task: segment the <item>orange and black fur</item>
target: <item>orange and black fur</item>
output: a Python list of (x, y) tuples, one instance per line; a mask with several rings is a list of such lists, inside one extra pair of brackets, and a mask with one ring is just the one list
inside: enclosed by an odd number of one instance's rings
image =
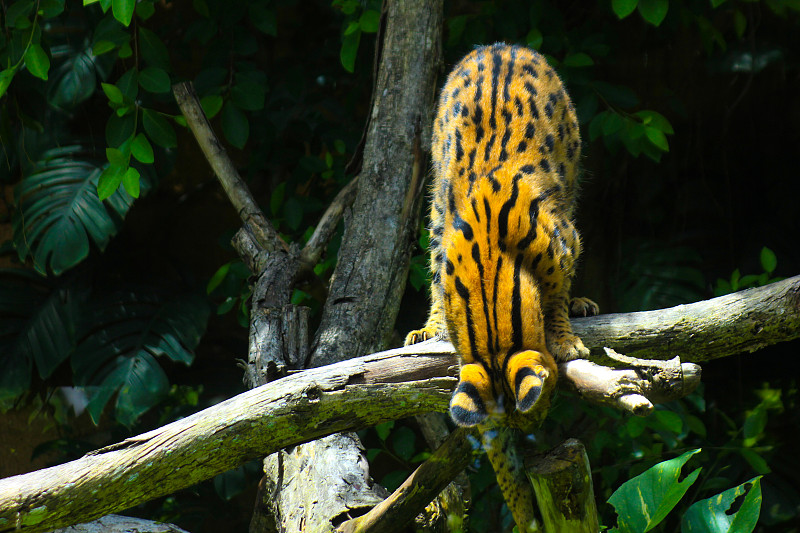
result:
[(501, 421), (533, 411), (544, 417), (557, 376), (556, 363), (587, 356), (589, 352), (571, 329), (568, 313), (591, 314), (598, 310), (593, 302), (583, 299), (569, 300), (570, 283), (582, 245), (572, 221), (580, 150), (579, 130), (574, 108), (557, 75), (539, 53), (522, 47), (499, 44), (476, 48), (455, 66), (442, 90), (434, 126), (432, 149), (434, 178), (430, 233), (432, 284), (432, 309), (425, 327), (407, 334), (406, 345), (437, 336), (451, 339), (461, 359), (460, 380), (450, 403), (451, 418), (461, 426), (485, 425), (490, 417)]
[(569, 300), (569, 288), (582, 244), (572, 221), (580, 146), (579, 130), (574, 109), (559, 79), (539, 53), (522, 47), (497, 44), (476, 49), (455, 66), (442, 90), (434, 126), (432, 149), (434, 176), (430, 234), (431, 266), (433, 275), (432, 308), (425, 328), (408, 333), (406, 345), (436, 336), (450, 338), (462, 360), (459, 385), (451, 401), (451, 416), (462, 427), (480, 424), (492, 413), (503, 414), (505, 399), (520, 412), (527, 412), (542, 395), (542, 387), (555, 382), (557, 370), (554, 360), (561, 362), (589, 355), (581, 340), (572, 333), (568, 316), (570, 304), (578, 314), (596, 312), (593, 302), (582, 299)]

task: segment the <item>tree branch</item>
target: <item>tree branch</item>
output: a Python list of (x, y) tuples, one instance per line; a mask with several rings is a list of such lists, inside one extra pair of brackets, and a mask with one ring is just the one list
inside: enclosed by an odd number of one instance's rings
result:
[(769, 345), (797, 338), (800, 327), (800, 275), (772, 284), (690, 304), (659, 310), (621, 314), (608, 314), (590, 318), (579, 318), (572, 321), (573, 330), (598, 358), (596, 362), (616, 366), (620, 364), (604, 356), (602, 347), (611, 346), (618, 352), (643, 359), (669, 359), (678, 354), (682, 360), (698, 363), (745, 352), (752, 352)]
[(339, 192), (335, 198), (328, 207), (300, 254), (300, 264), (301, 270), (310, 271), (319, 261), (339, 222), (345, 209), (353, 203), (359, 178), (355, 177), (343, 188)]
[(231, 202), (245, 225), (250, 227), (259, 245), (268, 252), (280, 249), (288, 252), (288, 246), (280, 237), (264, 215), (246, 184), (239, 175), (235, 167), (213, 131), (204, 112), (191, 82), (182, 82), (173, 86), (173, 94), (180, 109), (200, 147)]
[(366, 531), (373, 533), (385, 533), (403, 530), (428, 503), (448, 485), (453, 478), (457, 475), (472, 461), (474, 450), (473, 442), (478, 442), (479, 438), (477, 431), (473, 429), (457, 428), (444, 442), (424, 463), (417, 468), (391, 496), (376, 506), (366, 514), (348, 521), (336, 530), (340, 533), (354, 533)]
[[(0, 480), (0, 531), (45, 531), (91, 520), (173, 492), (280, 449), (340, 431), (357, 429), (426, 412), (446, 410), (457, 373), (457, 360), (450, 343), (431, 341), (419, 345), (382, 352), (324, 367), (299, 372), (247, 392), (184, 419), (89, 454), (77, 460), (43, 470)], [(689, 353), (694, 360), (706, 360), (736, 346), (761, 346), (800, 337), (800, 275), (771, 285), (689, 305), (647, 313), (648, 326), (635, 324), (630, 316), (644, 316), (638, 313), (580, 319), (583, 329), (594, 333), (583, 338), (594, 353), (604, 344), (615, 346), (639, 337), (652, 339), (650, 331), (674, 331), (676, 311), (680, 309), (680, 316), (701, 316), (699, 310), (705, 310), (705, 319), (693, 321), (666, 342), (648, 352), (654, 358), (668, 359), (676, 353)], [(686, 388), (660, 390), (657, 385), (661, 375), (656, 365), (651, 367), (652, 378), (639, 378), (650, 385), (643, 392), (652, 402), (681, 396)], [(585, 363), (574, 361), (561, 366), (561, 375), (581, 392), (585, 387), (571, 377), (571, 367)], [(763, 328), (741, 328), (731, 324), (732, 312), (747, 322), (757, 316)], [(724, 348), (720, 347), (720, 326), (742, 332)], [(765, 337), (762, 332), (777, 323), (782, 325), (772, 337)], [(606, 380), (604, 372), (594, 381)]]

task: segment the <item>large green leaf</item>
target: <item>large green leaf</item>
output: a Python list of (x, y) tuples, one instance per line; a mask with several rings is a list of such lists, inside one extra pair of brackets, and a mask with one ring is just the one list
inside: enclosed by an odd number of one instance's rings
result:
[(620, 486), (608, 500), (615, 508), (618, 515), (618, 528), (621, 533), (643, 533), (650, 530), (660, 523), (675, 506), (698, 477), (701, 468), (694, 470), (682, 481), (678, 481), (683, 465), (700, 449), (687, 452), (677, 458), (659, 463)]
[(97, 88), (97, 81), (98, 75), (103, 76), (108, 61), (96, 62), (91, 50), (88, 46), (78, 50), (68, 45), (59, 45), (51, 48), (54, 61), (49, 83), (47, 97), (50, 104), (63, 109), (71, 110), (92, 96)]
[(75, 344), (75, 327), (78, 305), (86, 293), (79, 285), (73, 284), (59, 288), (53, 286), (45, 279), (29, 270), (15, 269), (2, 269), (0, 273), (0, 368), (0, 405), (5, 405), (28, 389), (34, 362), (40, 378), (47, 378), (71, 353)]
[[(131, 196), (120, 189), (105, 201), (100, 201), (97, 192), (97, 183), (104, 165), (93, 159), (78, 146), (69, 146), (48, 151), (32, 172), (25, 176), (15, 189), (16, 209), (13, 216), (14, 242), (21, 260), (31, 257), (35, 268), (42, 273), (51, 272), (58, 275), (79, 263), (88, 256), (91, 241), (102, 251), (112, 236), (116, 234), (133, 201)], [(142, 189), (150, 189), (149, 179), (142, 178)]]
[(158, 292), (148, 289), (106, 292), (89, 302), (79, 336), (79, 344), (71, 360), (76, 384), (87, 388), (90, 397), (89, 412), (94, 420), (98, 420), (106, 403), (119, 391), (114, 410), (118, 421), (130, 425), (143, 413), (158, 403), (168, 391), (168, 380), (154, 357), (165, 356), (174, 361), (189, 365), (194, 357), (193, 351), (203, 334), (209, 314), (209, 307), (203, 299), (193, 294), (171, 294), (164, 290)]
[[(759, 476), (710, 498), (699, 501), (690, 506), (683, 517), (681, 527), (682, 533), (751, 533), (754, 529), (759, 517), (762, 499)], [(735, 499), (740, 497), (744, 494), (744, 499), (738, 510), (731, 514), (727, 514)]]

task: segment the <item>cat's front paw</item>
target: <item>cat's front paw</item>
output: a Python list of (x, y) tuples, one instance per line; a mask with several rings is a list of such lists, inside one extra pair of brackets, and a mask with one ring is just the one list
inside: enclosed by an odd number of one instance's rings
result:
[(440, 332), (434, 328), (424, 327), (418, 330), (413, 330), (406, 335), (404, 346), (407, 346), (422, 342), (437, 337), (441, 337)]

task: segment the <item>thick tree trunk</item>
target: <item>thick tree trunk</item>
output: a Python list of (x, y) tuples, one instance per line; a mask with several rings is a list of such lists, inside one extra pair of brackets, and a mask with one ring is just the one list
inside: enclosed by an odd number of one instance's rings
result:
[[(404, 291), (412, 242), (415, 238), (421, 204), (427, 158), (424, 152), (429, 134), (422, 131), (431, 123), (435, 78), (440, 62), (442, 14), (442, 1), (412, 2), (385, 0), (381, 30), (378, 37), (379, 61), (356, 196), (352, 207), (344, 213), (345, 229), (332, 282), (310, 358), (310, 367), (322, 366), (385, 348), (392, 332), (401, 297)], [(270, 480), (266, 484), (274, 490), (262, 504), (279, 531), (324, 531), (343, 521), (364, 513), (388, 495), (370, 479), (366, 458), (355, 434), (342, 434), (280, 452), (264, 461)], [(330, 457), (326, 469), (313, 469), (307, 457)], [(251, 532), (259, 531), (258, 524), (252, 523)], [(300, 506), (301, 501), (315, 503)]]

